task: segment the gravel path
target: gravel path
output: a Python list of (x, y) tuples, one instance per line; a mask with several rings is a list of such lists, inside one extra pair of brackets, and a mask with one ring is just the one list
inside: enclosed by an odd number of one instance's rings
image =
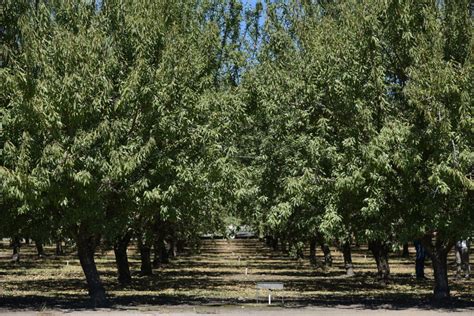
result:
[(367, 309), (362, 306), (355, 305), (342, 307), (326, 308), (313, 307), (295, 308), (263, 307), (260, 308), (252, 307), (205, 307), (179, 306), (160, 308), (147, 307), (128, 309), (71, 310), (18, 311), (0, 309), (0, 314), (16, 316), (21, 315), (38, 315), (43, 316), (66, 315), (70, 316), (81, 315), (99, 316), (112, 315), (174, 315), (178, 316), (199, 315), (243, 315), (272, 316), (303, 316), (310, 315), (333, 316), (362, 315), (369, 316), (374, 315), (395, 316), (407, 316), (411, 315), (424, 316), (432, 315), (436, 316), (447, 315), (474, 315), (474, 308), (456, 310), (450, 309), (421, 309), (411, 308), (400, 310), (396, 310), (388, 308)]

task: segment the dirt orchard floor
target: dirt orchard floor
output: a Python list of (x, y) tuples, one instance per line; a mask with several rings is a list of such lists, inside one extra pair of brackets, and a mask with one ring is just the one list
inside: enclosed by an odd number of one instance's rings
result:
[[(426, 270), (427, 281), (417, 281), (414, 277), (414, 249), (410, 249), (410, 259), (404, 259), (392, 253), (390, 260), (392, 278), (388, 285), (378, 283), (375, 262), (365, 247), (354, 249), (353, 254), (356, 276), (346, 278), (341, 254), (332, 246), (333, 264), (331, 268), (322, 268), (322, 252), (318, 253), (318, 265), (312, 267), (307, 260), (294, 260), (279, 252), (272, 251), (258, 240), (204, 240), (199, 252), (179, 256), (168, 264), (155, 269), (152, 277), (139, 276), (139, 255), (135, 247), (130, 247), (129, 252), (133, 281), (131, 285), (123, 289), (117, 283), (113, 250), (97, 253), (98, 268), (115, 310), (123, 308), (131, 308), (138, 312), (151, 311), (156, 307), (171, 308), (170, 313), (180, 312), (180, 305), (192, 306), (182, 312), (193, 312), (194, 308), (214, 309), (228, 307), (232, 310), (238, 307), (257, 311), (266, 304), (255, 304), (255, 283), (263, 281), (284, 282), (285, 290), (273, 292), (276, 306), (272, 306), (272, 313), (276, 313), (278, 306), (305, 312), (313, 308), (336, 307), (342, 311), (347, 307), (351, 310), (399, 310), (407, 312), (412, 308), (423, 311), (452, 311), (458, 308), (466, 309), (474, 315), (474, 280), (455, 280), (454, 251), (449, 258), (451, 287), (453, 299), (449, 303), (438, 306), (431, 301), (433, 278), (432, 270), (428, 263)], [(22, 246), (20, 263), (11, 263), (11, 252), (6, 241), (0, 247), (0, 307), (6, 308), (2, 312), (17, 310), (48, 310), (57, 308), (79, 310), (87, 308), (88, 298), (83, 274), (73, 249), (67, 248), (68, 256), (55, 256), (53, 247), (46, 247), (47, 258), (37, 258), (34, 245)], [(261, 303), (266, 301), (265, 293), (261, 292)]]

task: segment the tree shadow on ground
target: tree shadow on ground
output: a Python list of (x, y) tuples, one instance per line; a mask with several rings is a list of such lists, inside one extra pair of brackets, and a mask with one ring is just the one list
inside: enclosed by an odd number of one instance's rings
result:
[[(293, 298), (285, 298), (283, 303), (278, 302), (279, 298), (275, 301), (275, 305), (290, 309), (310, 307), (330, 307), (337, 308), (366, 309), (402, 310), (409, 309), (431, 310), (436, 311), (443, 310), (452, 312), (463, 309), (474, 309), (473, 297), (455, 298), (441, 302), (433, 301), (429, 296), (420, 296), (393, 294), (375, 298), (369, 298), (356, 295), (342, 297), (329, 295), (321, 295), (316, 298), (297, 299)], [(126, 296), (109, 296), (109, 308), (118, 310), (142, 306), (177, 306), (181, 305), (198, 306), (257, 306), (255, 299), (239, 299), (233, 298), (225, 299), (194, 296), (150, 295), (128, 295)], [(50, 297), (35, 295), (20, 297), (0, 297), (0, 307), (12, 310), (41, 310), (45, 309), (88, 310), (94, 308), (87, 296), (65, 295)]]
[[(370, 269), (371, 272), (357, 271), (355, 276), (346, 278), (343, 264), (337, 263), (326, 271), (309, 265), (307, 261), (303, 262), (294, 260), (277, 252), (273, 253), (262, 247), (251, 247), (252, 242), (247, 242), (246, 246), (217, 250), (196, 255), (187, 254), (155, 270), (153, 276), (139, 276), (138, 271), (140, 263), (136, 252), (130, 255), (133, 280), (129, 286), (123, 287), (116, 282), (115, 263), (111, 254), (106, 252), (98, 254), (98, 261), (105, 288), (109, 291), (111, 308), (116, 309), (146, 305), (196, 305), (213, 306), (234, 305), (239, 306), (243, 304), (253, 306), (255, 300), (252, 294), (255, 289), (255, 283), (262, 280), (285, 283), (285, 291), (294, 294), (285, 298), (284, 308), (300, 308), (312, 306), (325, 307), (347, 306), (353, 308), (386, 309), (402, 309), (415, 308), (431, 310), (439, 309), (454, 310), (462, 308), (474, 308), (474, 293), (472, 289), (472, 281), (457, 281), (450, 286), (458, 293), (453, 299), (440, 303), (431, 300), (431, 294), (426, 294), (432, 285), (432, 280), (417, 282), (411, 274), (403, 272), (393, 273), (388, 285), (378, 282), (374, 263), (365, 262), (356, 264), (357, 269)], [(64, 266), (66, 260), (78, 260), (72, 255), (57, 257), (51, 255), (42, 259), (35, 259), (34, 252), (30, 250), (25, 260), (18, 264), (0, 260), (0, 275), (8, 276), (0, 284), (0, 307), (12, 309), (33, 309), (54, 308), (79, 310), (91, 308), (85, 287), (85, 283), (76, 261), (75, 271), (65, 269), (65, 276), (56, 278), (47, 274)], [(405, 267), (412, 262), (397, 258), (392, 261), (396, 265)], [(236, 248), (240, 251), (247, 249), (245, 258), (239, 262)], [(37, 279), (28, 277), (36, 273), (44, 273)], [(4, 290), (12, 289), (20, 294), (2, 292), (2, 286)], [(362, 251), (356, 251), (360, 259), (367, 255)], [(243, 268), (249, 268), (250, 273), (248, 277), (244, 275)], [(400, 287), (407, 289), (408, 294), (403, 293)], [(23, 291), (28, 291), (31, 295), (22, 295)], [(219, 295), (225, 291), (227, 295)]]

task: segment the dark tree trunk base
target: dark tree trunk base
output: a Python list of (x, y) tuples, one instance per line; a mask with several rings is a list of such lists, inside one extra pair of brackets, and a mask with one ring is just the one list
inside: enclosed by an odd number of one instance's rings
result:
[(141, 262), (141, 266), (140, 271), (141, 275), (148, 275), (148, 276), (153, 274), (152, 270), (151, 257), (151, 247), (147, 245), (140, 240), (139, 243), (139, 247)]
[(175, 239), (173, 237), (170, 241), (170, 246), (168, 252), (168, 258), (176, 258), (177, 254), (177, 249), (176, 245), (177, 243)]
[(379, 281), (387, 282), (389, 278), (390, 274), (390, 269), (388, 259), (389, 246), (387, 242), (383, 242), (379, 240), (374, 240), (369, 243), (369, 247), (376, 261)]
[(431, 235), (426, 235), (420, 240), (427, 253), (431, 259), (434, 272), (435, 281), (434, 290), (434, 299), (438, 301), (442, 301), (450, 299), (450, 290), (449, 288), (448, 277), (447, 256), (454, 243), (448, 240), (442, 240), (437, 236), (434, 242)]
[(346, 275), (349, 276), (354, 276), (355, 273), (354, 272), (352, 261), (351, 251), (351, 247), (350, 242), (347, 241), (343, 243), (342, 248), (344, 260), (344, 262), (346, 270)]
[(332, 266), (332, 258), (330, 249), (328, 244), (325, 239), (321, 234), (317, 234), (316, 238), (318, 243), (320, 244), (320, 248), (323, 253), (324, 257), (324, 263), (325, 267), (329, 267)]
[(37, 250), (37, 255), (40, 259), (41, 258), (45, 256), (44, 248), (42, 243), (38, 241), (35, 241), (35, 245)]
[(456, 241), (455, 249), (456, 263), (457, 267), (457, 271), (456, 275), (458, 279), (464, 278), (468, 279), (470, 278), (471, 270), (470, 261), (469, 263), (470, 246), (469, 242), (466, 240), (461, 240), (457, 242)]
[(185, 241), (182, 240), (178, 240), (176, 245), (176, 249), (178, 254), (184, 253), (185, 247)]
[(94, 259), (94, 255), (97, 244), (98, 238), (95, 236), (87, 236), (81, 231), (78, 235), (77, 242), (77, 246), (78, 254), (82, 268), (86, 277), (88, 289), (91, 300), (92, 305), (96, 307), (104, 307), (108, 305), (108, 301), (106, 295), (105, 290), (101, 282)]
[(13, 249), (12, 260), (14, 262), (19, 262), (20, 260), (20, 254), (21, 242), (19, 237), (14, 237), (12, 240), (11, 244)]
[(409, 258), (409, 244), (407, 243), (405, 243), (403, 244), (402, 257), (407, 258)]
[(314, 238), (310, 240), (310, 247), (309, 260), (311, 264), (315, 265), (317, 263), (316, 256), (316, 239)]
[(118, 280), (120, 284), (124, 286), (130, 284), (132, 280), (131, 277), (127, 253), (127, 248), (131, 238), (131, 233), (128, 231), (125, 235), (118, 239), (114, 246), (114, 250), (117, 268), (118, 276)]
[(324, 254), (324, 263), (326, 267), (328, 267), (332, 266), (332, 258), (329, 246), (327, 244), (323, 244), (322, 246), (321, 244), (321, 248)]
[(159, 240), (161, 241), (156, 242), (154, 246), (154, 254), (153, 267), (158, 267), (162, 264), (168, 264), (169, 262), (169, 253), (166, 247), (164, 240)]
[(279, 247), (278, 238), (272, 238), (271, 241), (271, 246), (274, 251), (278, 251), (279, 249)]
[(60, 256), (64, 255), (64, 249), (63, 251), (62, 241), (60, 240), (59, 239), (56, 243), (56, 247), (55, 254), (58, 256)]

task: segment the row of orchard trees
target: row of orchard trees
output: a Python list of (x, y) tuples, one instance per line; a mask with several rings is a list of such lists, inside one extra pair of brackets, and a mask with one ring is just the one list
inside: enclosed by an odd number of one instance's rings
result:
[(468, 1), (400, 0), (376, 1), (308, 1), (276, 1), (268, 4), (267, 17), (257, 63), (245, 74), (241, 86), (255, 138), (252, 148), (258, 158), (250, 164), (257, 172), (254, 179), (259, 193), (255, 209), (246, 213), (266, 234), (294, 245), (310, 242), (313, 252), (315, 240), (339, 240), (348, 270), (352, 274), (350, 246), (352, 239), (367, 242), (377, 262), (379, 275), (383, 280), (389, 276), (388, 252), (391, 243), (420, 240), (432, 259), (435, 278), (435, 298), (448, 298), (447, 255), (456, 240), (474, 235), (474, 165), (473, 102), (474, 90), (473, 47), (473, 16)]
[(222, 209), (231, 203), (227, 194), (237, 182), (234, 165), (229, 158), (233, 151), (233, 134), (243, 112), (240, 104), (231, 92), (236, 81), (232, 74), (238, 66), (239, 56), (236, 44), (240, 28), (240, 7), (235, 8), (226, 1), (145, 1), (123, 0), (90, 1), (45, 1), (11, 0), (2, 7), (7, 24), (2, 25), (1, 103), (2, 123), (2, 161), (0, 169), (2, 196), (0, 232), (1, 237), (30, 237), (38, 241), (65, 238), (74, 240), (92, 299), (99, 306), (107, 300), (94, 260), (94, 252), (101, 239), (114, 246), (120, 281), (125, 284), (131, 279), (125, 250), (131, 238), (137, 238), (142, 256), (142, 272), (151, 273), (150, 248), (154, 244), (159, 250), (167, 233), (175, 240), (189, 240), (222, 222)]
[(436, 298), (449, 297), (446, 256), (456, 240), (473, 234), (474, 221), (473, 198), (474, 135), (472, 121), (474, 85), (472, 20), (468, 0), (367, 0), (359, 1), (273, 0), (247, 7), (237, 0), (73, 1), (6, 1), (3, 11), (0, 95), (2, 119), (1, 140), (1, 237), (29, 236), (37, 240), (74, 239), (90, 292), (96, 305), (107, 301), (94, 262), (94, 251), (101, 239), (114, 246), (121, 283), (130, 280), (125, 250), (131, 238), (137, 238), (145, 271), (150, 271), (150, 246), (160, 249), (165, 233), (175, 240), (189, 240), (220, 225), (228, 212), (252, 223), (261, 233), (296, 243), (325, 238), (340, 241), (349, 265), (351, 238), (368, 242), (377, 260), (381, 277), (388, 276), (387, 250), (389, 242), (420, 239), (434, 261)]

